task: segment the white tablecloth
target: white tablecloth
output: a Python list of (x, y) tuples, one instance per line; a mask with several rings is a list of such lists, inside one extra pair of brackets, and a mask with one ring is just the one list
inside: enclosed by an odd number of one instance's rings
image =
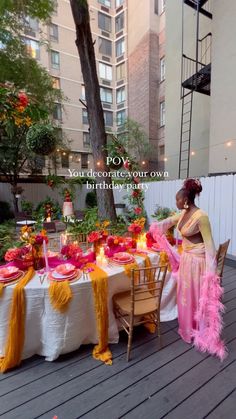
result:
[[(48, 294), (48, 288), (49, 284), (46, 279), (41, 285), (39, 278), (39, 274), (35, 274), (34, 278), (28, 283), (25, 289), (26, 299), (26, 308), (25, 341), (22, 360), (36, 354), (44, 356), (49, 361), (53, 361), (61, 354), (69, 353), (79, 348), (81, 344), (98, 343), (96, 319), (92, 286), (91, 281), (82, 278), (78, 281), (71, 284), (73, 295), (70, 305), (66, 313), (62, 314), (54, 310), (51, 305)], [(129, 289), (130, 282), (121, 266), (102, 268), (108, 272), (108, 286), (109, 294), (108, 299), (109, 321), (109, 343), (117, 343), (119, 339), (119, 333), (112, 306), (112, 296), (117, 293)], [(162, 297), (161, 312), (161, 321), (168, 321), (177, 318), (176, 293), (176, 283), (169, 272), (166, 279)], [(4, 355), (4, 349), (7, 335), (9, 315), (9, 311), (12, 298), (13, 286), (9, 286), (4, 289), (2, 297), (0, 299), (0, 355)], [(149, 256), (153, 264), (158, 262), (158, 255), (150, 252)], [(140, 267), (144, 264), (143, 258), (137, 256), (136, 260)]]

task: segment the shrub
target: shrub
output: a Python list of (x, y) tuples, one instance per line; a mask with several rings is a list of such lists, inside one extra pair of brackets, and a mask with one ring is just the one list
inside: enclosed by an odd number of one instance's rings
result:
[(87, 193), (85, 202), (87, 207), (90, 208), (95, 208), (93, 207), (97, 206), (97, 199), (96, 192), (94, 191), (92, 191)]
[(3, 222), (11, 219), (14, 218), (14, 215), (12, 211), (11, 210), (10, 205), (9, 203), (4, 201), (0, 201), (0, 223), (4, 223)]

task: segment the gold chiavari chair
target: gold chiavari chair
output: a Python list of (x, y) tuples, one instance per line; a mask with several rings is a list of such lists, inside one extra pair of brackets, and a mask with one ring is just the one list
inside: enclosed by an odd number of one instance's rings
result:
[(230, 239), (225, 242), (219, 245), (216, 256), (217, 268), (217, 273), (222, 281), (224, 266), (226, 256), (228, 248), (230, 241)]
[(161, 265), (144, 268), (141, 268), (132, 270), (130, 291), (119, 293), (113, 296), (113, 303), (115, 316), (119, 320), (122, 327), (128, 335), (127, 360), (129, 362), (134, 326), (135, 326), (147, 323), (152, 323), (156, 325), (159, 339), (161, 338), (160, 321), (160, 305), (162, 293), (167, 271), (167, 265)]

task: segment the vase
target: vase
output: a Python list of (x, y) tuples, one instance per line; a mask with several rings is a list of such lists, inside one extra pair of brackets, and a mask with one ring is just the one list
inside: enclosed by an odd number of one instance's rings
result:
[(139, 237), (139, 234), (135, 233), (132, 233), (132, 248), (136, 249), (137, 247), (137, 241)]
[(39, 270), (45, 267), (45, 261), (43, 255), (43, 249), (42, 245), (36, 245), (38, 246), (33, 246), (32, 249), (33, 262), (33, 266), (35, 270)]
[(93, 243), (93, 249), (96, 255), (98, 255), (100, 251), (100, 249), (102, 245), (102, 239), (97, 239), (99, 240), (95, 240)]

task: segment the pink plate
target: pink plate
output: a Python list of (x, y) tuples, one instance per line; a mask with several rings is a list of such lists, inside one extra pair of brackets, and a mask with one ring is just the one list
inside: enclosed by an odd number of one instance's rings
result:
[(8, 266), (10, 267), (1, 268), (0, 271), (0, 277), (4, 279), (5, 278), (9, 278), (13, 276), (17, 273), (19, 272), (19, 268), (14, 266)]
[(55, 277), (54, 278), (53, 273), (49, 273), (48, 277), (49, 279), (49, 280), (58, 282), (65, 281), (71, 281), (75, 279), (75, 278), (78, 279), (81, 277), (82, 273), (82, 270), (81, 272), (78, 268), (78, 270), (75, 270), (73, 274), (68, 277), (69, 276), (65, 277)]
[(133, 256), (128, 253), (124, 252), (118, 252), (120, 253), (115, 253), (113, 257), (113, 260), (120, 262), (126, 263), (133, 260), (134, 259)]
[(75, 266), (69, 263), (64, 263), (66, 264), (62, 264), (58, 266), (57, 266), (55, 270), (57, 274), (65, 276), (68, 275), (72, 274), (75, 270)]
[(4, 278), (0, 276), (0, 283), (3, 283), (1, 282), (5, 283), (13, 281), (19, 278), (23, 273), (23, 272), (18, 270), (19, 271), (14, 274), (15, 275), (10, 276), (12, 277)]
[(134, 262), (135, 259), (134, 258), (132, 255), (122, 252), (123, 253), (118, 253), (113, 256), (112, 259), (113, 262), (120, 265), (127, 264)]

